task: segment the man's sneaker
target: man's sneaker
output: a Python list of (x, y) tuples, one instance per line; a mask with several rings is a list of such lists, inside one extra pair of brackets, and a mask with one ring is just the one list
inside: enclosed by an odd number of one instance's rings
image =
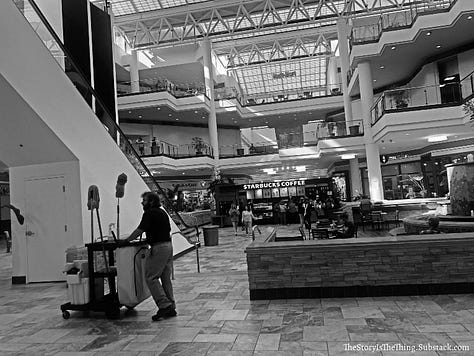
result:
[(169, 307), (163, 309), (159, 309), (158, 311), (152, 318), (153, 321), (157, 321), (161, 319), (162, 318), (173, 317), (177, 315), (177, 313), (175, 309), (171, 304)]

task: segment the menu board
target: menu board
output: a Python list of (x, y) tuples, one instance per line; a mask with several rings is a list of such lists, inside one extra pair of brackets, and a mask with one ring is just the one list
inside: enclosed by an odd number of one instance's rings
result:
[(297, 187), (293, 187), (295, 186), (291, 187), (288, 187), (288, 193), (290, 197), (293, 197), (297, 195)]
[(284, 188), (280, 188), (280, 197), (288, 197), (288, 188), (286, 187), (282, 187)]
[(271, 194), (272, 198), (276, 198), (275, 197), (277, 198), (281, 196), (280, 195), (279, 188), (272, 188), (271, 190)]
[(258, 189), (256, 190), (255, 191), (255, 199), (261, 199), (263, 198), (263, 194), (262, 189)]
[(253, 200), (254, 198), (254, 191), (252, 190), (247, 190), (246, 193), (246, 199), (249, 200)]
[(297, 195), (300, 196), (305, 196), (305, 187), (303, 186), (298, 186), (297, 189)]
[(263, 198), (271, 198), (271, 189), (263, 189)]

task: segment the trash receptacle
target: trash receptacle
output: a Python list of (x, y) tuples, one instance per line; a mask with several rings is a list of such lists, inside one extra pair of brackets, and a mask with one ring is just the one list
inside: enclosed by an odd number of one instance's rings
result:
[(212, 225), (208, 226), (204, 226), (203, 228), (204, 238), (204, 245), (207, 246), (214, 246), (218, 245), (219, 236), (218, 231), (219, 226), (217, 225)]

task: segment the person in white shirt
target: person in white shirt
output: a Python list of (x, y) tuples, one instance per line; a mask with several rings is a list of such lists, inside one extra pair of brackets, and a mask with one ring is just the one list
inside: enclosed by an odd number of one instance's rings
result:
[(242, 212), (242, 222), (245, 228), (246, 232), (247, 236), (248, 235), (251, 233), (252, 229), (252, 223), (256, 218), (250, 208), (250, 206), (247, 206), (245, 211)]

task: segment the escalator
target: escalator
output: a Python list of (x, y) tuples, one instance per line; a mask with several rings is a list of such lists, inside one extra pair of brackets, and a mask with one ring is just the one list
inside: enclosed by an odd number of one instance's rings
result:
[(141, 159), (116, 122), (113, 115), (109, 111), (106, 106), (83, 74), (72, 58), (62, 42), (37, 5), (33, 0), (8, 0), (13, 1), (28, 22), (43, 42), (54, 58), (90, 108), (94, 113), (96, 118), (101, 122), (104, 129), (111, 136), (113, 140), (123, 153), (129, 162), (147, 185), (151, 191), (156, 191), (159, 195), (163, 206), (176, 225), (172, 229), (172, 234), (184, 237), (191, 245), (195, 246), (199, 239), (199, 229), (196, 223), (188, 220), (186, 222), (177, 211), (150, 171)]

